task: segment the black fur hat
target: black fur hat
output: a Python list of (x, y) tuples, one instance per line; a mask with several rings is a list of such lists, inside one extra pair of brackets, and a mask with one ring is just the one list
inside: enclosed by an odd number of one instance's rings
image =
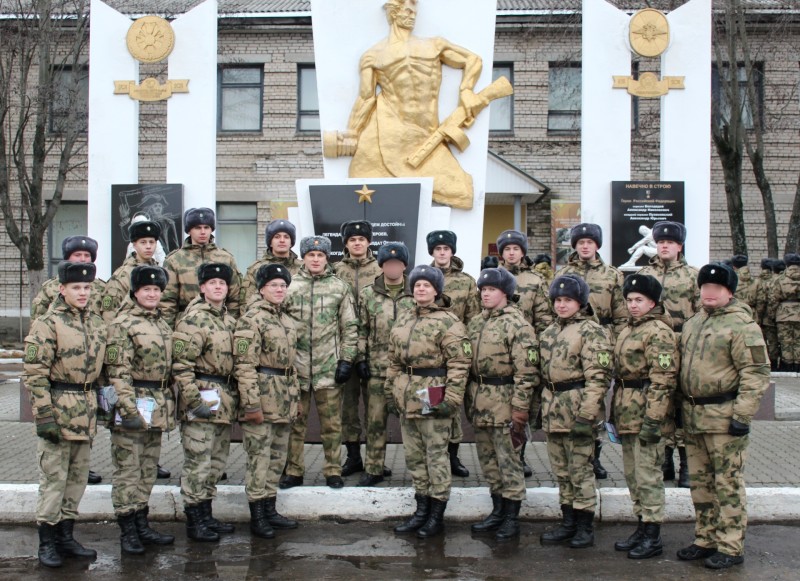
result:
[(740, 255), (734, 255), (731, 259), (731, 265), (735, 268), (741, 268), (748, 265), (748, 256), (739, 254)]
[(76, 283), (89, 283), (95, 280), (96, 272), (96, 267), (94, 263), (81, 263), (65, 261), (61, 261), (58, 265), (58, 279), (61, 284)]
[(273, 279), (279, 278), (285, 281), (287, 285), (291, 284), (292, 277), (288, 269), (282, 265), (274, 263), (263, 265), (258, 269), (256, 276), (256, 282), (258, 290)]
[(222, 263), (204, 263), (197, 267), (198, 284), (202, 284), (212, 279), (218, 278), (223, 280), (230, 286), (233, 275), (233, 272), (230, 266)]
[(144, 286), (151, 285), (156, 285), (163, 291), (167, 284), (168, 278), (168, 274), (166, 270), (158, 266), (150, 265), (137, 265), (131, 272), (131, 295)]
[(433, 286), (436, 291), (436, 296), (438, 297), (443, 293), (444, 287), (444, 276), (442, 271), (438, 268), (426, 265), (421, 265), (414, 268), (409, 275), (409, 286), (412, 290), (418, 280), (426, 280)]
[(787, 267), (795, 265), (800, 265), (800, 254), (794, 253), (789, 253), (785, 255), (783, 260)]
[(481, 264), (481, 270), (492, 268), (497, 268), (499, 265), (499, 257), (495, 256), (487, 256), (482, 259)]
[(289, 235), (292, 247), (296, 242), (296, 228), (289, 220), (277, 219), (278, 220), (273, 220), (266, 226), (265, 239), (267, 248), (271, 248), (271, 240), (278, 232), (283, 232)]
[(479, 290), (486, 286), (491, 286), (502, 290), (509, 299), (515, 294), (517, 284), (516, 277), (504, 268), (488, 268), (481, 271), (477, 280), (477, 286)]
[(549, 294), (551, 301), (555, 301), (559, 297), (565, 296), (578, 302), (583, 307), (588, 304), (590, 291), (587, 283), (579, 276), (572, 274), (566, 274), (557, 277), (550, 285)]
[(183, 219), (184, 223), (184, 232), (188, 234), (193, 227), (204, 225), (210, 226), (212, 230), (215, 230), (215, 212), (209, 208), (202, 207), (200, 208), (191, 208), (185, 211)]
[(95, 262), (97, 257), (98, 245), (97, 241), (87, 236), (68, 236), (62, 240), (62, 256), (65, 261), (69, 261), (70, 256), (77, 251), (88, 251), (91, 257), (91, 261)]
[(158, 223), (150, 221), (142, 221), (131, 223), (128, 228), (129, 238), (131, 242), (133, 242), (143, 238), (153, 238), (158, 240), (161, 234), (161, 228)]
[(602, 234), (602, 230), (599, 225), (590, 223), (582, 223), (575, 226), (571, 229), (570, 236), (571, 245), (573, 249), (576, 247), (577, 242), (581, 239), (587, 238), (592, 240), (597, 244), (598, 248), (602, 247), (603, 238)]
[(687, 233), (686, 227), (681, 223), (670, 221), (661, 221), (654, 224), (652, 232), (653, 239), (656, 243), (662, 240), (670, 240), (678, 243), (684, 245)]
[(391, 242), (380, 247), (377, 254), (377, 264), (382, 267), (385, 262), (392, 259), (397, 259), (407, 266), (409, 262), (409, 257), (408, 250), (405, 244), (397, 242)]
[(500, 234), (496, 241), (498, 252), (502, 255), (504, 248), (509, 244), (519, 245), (525, 255), (527, 255), (528, 249), (528, 244), (527, 237), (522, 232), (515, 230), (506, 230)]
[(346, 222), (341, 225), (340, 232), (342, 239), (342, 243), (346, 244), (347, 240), (352, 236), (362, 236), (366, 238), (368, 242), (372, 242), (372, 227), (370, 222), (363, 220), (357, 220), (355, 221), (350, 221)]
[(762, 258), (760, 265), (762, 270), (771, 270), (771, 264), (773, 260), (772, 258), (766, 257), (767, 258)]
[(536, 265), (542, 263), (552, 264), (552, 258), (549, 253), (548, 255), (547, 253), (543, 253), (536, 256), (533, 260), (533, 264)]
[(710, 283), (722, 285), (728, 289), (731, 293), (735, 293), (738, 283), (738, 276), (732, 267), (723, 264), (713, 263), (704, 266), (700, 269), (697, 280), (698, 287), (702, 287), (705, 284)]
[(457, 251), (457, 236), (453, 231), (445, 230), (436, 230), (427, 234), (426, 239), (429, 255), (433, 255), (434, 248), (439, 245), (445, 245), (449, 246), (455, 255)]
[(780, 259), (774, 259), (771, 263), (771, 268), (774, 274), (779, 274), (784, 272), (786, 268), (786, 264), (784, 260)]
[(656, 278), (650, 275), (633, 274), (627, 277), (624, 282), (622, 290), (623, 295), (626, 299), (628, 294), (632, 292), (639, 293), (649, 298), (656, 303), (660, 302), (663, 289), (662, 286)]

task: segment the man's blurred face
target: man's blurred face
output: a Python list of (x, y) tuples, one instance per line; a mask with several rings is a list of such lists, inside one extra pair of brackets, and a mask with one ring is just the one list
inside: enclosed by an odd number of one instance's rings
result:
[(587, 238), (582, 238), (577, 241), (575, 249), (578, 255), (580, 260), (588, 261), (593, 259), (597, 253), (598, 247), (597, 243), (593, 239)]
[(382, 269), (386, 280), (394, 284), (402, 280), (403, 275), (406, 265), (400, 260), (394, 259), (390, 259), (383, 262)]
[(307, 270), (313, 275), (318, 275), (324, 272), (327, 262), (327, 256), (324, 252), (316, 250), (310, 250), (304, 255), (303, 260)]
[(714, 309), (726, 306), (731, 300), (733, 296), (729, 289), (727, 287), (713, 283), (704, 283), (700, 289), (701, 300), (704, 308), (709, 309)]
[(503, 249), (502, 256), (504, 263), (510, 266), (515, 266), (520, 263), (525, 254), (523, 250), (519, 245), (513, 244), (507, 244)]
[(85, 250), (76, 250), (70, 254), (67, 260), (70, 262), (81, 263), (87, 263), (92, 262), (92, 258), (90, 252)]

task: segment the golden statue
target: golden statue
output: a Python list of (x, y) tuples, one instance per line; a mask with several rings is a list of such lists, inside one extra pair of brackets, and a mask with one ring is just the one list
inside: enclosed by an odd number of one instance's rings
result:
[[(500, 78), (478, 94), (473, 90), (482, 70), (481, 57), (442, 38), (420, 38), (412, 35), (417, 13), (417, 0), (389, 0), (383, 5), (390, 27), (389, 36), (362, 54), (359, 65), (360, 84), (358, 97), (351, 112), (346, 132), (329, 131), (323, 135), (323, 152), (326, 157), (354, 156), (349, 168), (349, 177), (434, 177), (433, 201), (456, 208), (471, 209), (473, 204), (472, 177), (462, 169), (447, 144), (452, 143), (462, 152), (470, 143), (462, 129), (472, 126), (475, 116), (494, 99), (511, 94), (513, 90), (507, 79)], [(442, 64), (463, 70), (459, 96), (459, 106), (443, 123), (439, 123), (438, 104), (442, 75)]]

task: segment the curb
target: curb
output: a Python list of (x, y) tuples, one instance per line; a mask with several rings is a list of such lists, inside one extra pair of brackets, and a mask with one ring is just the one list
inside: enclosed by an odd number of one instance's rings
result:
[[(414, 509), (414, 491), (410, 488), (368, 488), (350, 487), (338, 490), (322, 487), (303, 486), (279, 492), (277, 509), (288, 517), (309, 521), (330, 519), (364, 521), (380, 521), (408, 516)], [(747, 488), (747, 511), (749, 522), (764, 522), (800, 520), (800, 487)], [(0, 523), (31, 523), (34, 519), (38, 490), (38, 484), (0, 484)], [(448, 520), (461, 521), (476, 520), (492, 510), (488, 487), (457, 488), (453, 487), (446, 515)], [(523, 520), (555, 520), (561, 517), (557, 488), (529, 488), (520, 515)], [(600, 488), (597, 518), (609, 522), (635, 522), (628, 490), (624, 488)], [(249, 509), (243, 486), (218, 486), (213, 513), (224, 520), (238, 522), (249, 521)], [(155, 485), (151, 494), (149, 515), (153, 520), (164, 521), (184, 520), (179, 486)], [(87, 487), (79, 507), (81, 521), (115, 520), (111, 499), (111, 484)], [(666, 488), (665, 522), (694, 522), (694, 510), (688, 489)]]

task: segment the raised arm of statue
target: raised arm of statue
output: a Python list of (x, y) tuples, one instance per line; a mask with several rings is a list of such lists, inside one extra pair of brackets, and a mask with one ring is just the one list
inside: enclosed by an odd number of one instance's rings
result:
[(475, 94), (474, 89), (482, 70), (482, 60), (479, 56), (464, 48), (443, 39), (439, 39), (444, 44), (440, 58), (443, 63), (453, 68), (464, 69), (459, 89), (459, 103), (466, 111), (470, 120), (477, 112), (488, 104), (485, 99)]

